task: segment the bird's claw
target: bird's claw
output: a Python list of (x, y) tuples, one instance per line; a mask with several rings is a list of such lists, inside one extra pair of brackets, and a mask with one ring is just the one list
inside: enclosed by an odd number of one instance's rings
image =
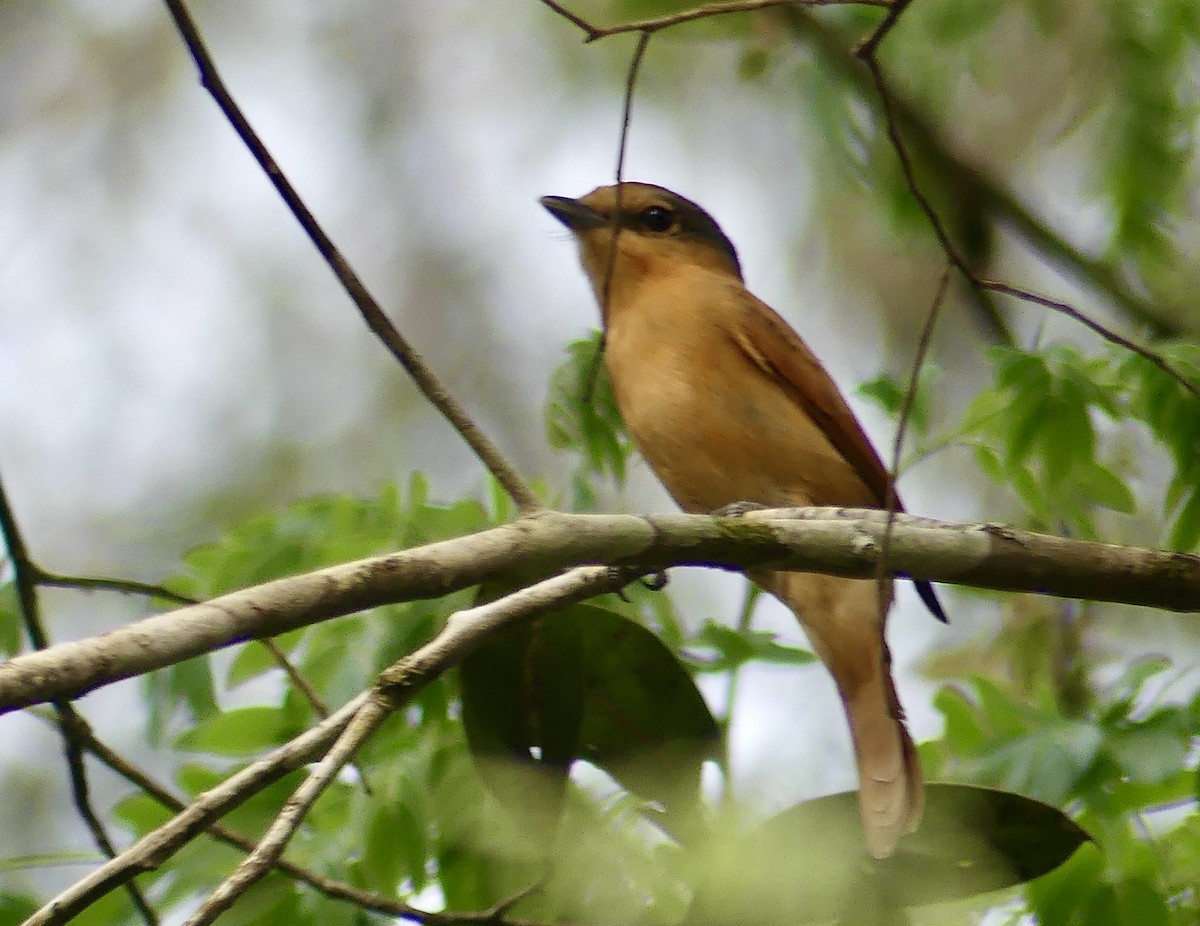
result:
[(770, 506), (758, 503), (746, 501), (739, 501), (721, 507), (716, 509), (712, 512), (712, 516), (717, 517), (741, 517), (751, 511), (764, 510)]
[(627, 603), (631, 602), (624, 590), (625, 586), (636, 580), (641, 582), (650, 591), (658, 591), (664, 588), (669, 580), (665, 569), (645, 576), (639, 568), (631, 566), (609, 566), (609, 573), (613, 583), (619, 586), (615, 590), (615, 594)]

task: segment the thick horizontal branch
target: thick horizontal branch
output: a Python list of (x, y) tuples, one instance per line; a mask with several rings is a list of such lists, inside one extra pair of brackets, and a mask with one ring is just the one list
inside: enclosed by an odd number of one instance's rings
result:
[[(887, 517), (882, 511), (796, 508), (783, 512), (758, 511), (737, 519), (681, 514), (652, 516), (537, 513), (507, 525), (460, 538), (275, 581), (152, 617), (94, 638), (59, 645), (0, 664), (0, 712), (63, 697), (75, 697), (106, 684), (153, 670), (248, 639), (262, 638), (382, 604), (435, 597), (491, 579), (519, 574), (537, 579), (576, 565), (604, 563), (659, 568), (681, 565), (709, 566), (737, 570), (767, 566), (864, 578), (874, 576)], [(889, 544), (888, 567), (893, 574), (986, 589), (1043, 593), (1063, 597), (1144, 605), (1180, 611), (1200, 611), (1200, 557), (1066, 539), (987, 524), (948, 524), (898, 514)]]

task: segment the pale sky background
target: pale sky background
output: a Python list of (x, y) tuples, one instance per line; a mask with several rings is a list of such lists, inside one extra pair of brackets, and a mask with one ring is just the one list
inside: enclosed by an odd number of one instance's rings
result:
[[(11, 0), (0, 5), (0, 472), (36, 560), (50, 570), (161, 580), (186, 550), (245, 518), (319, 492), (371, 492), (420, 468), (442, 499), (482, 490), (482, 470), (377, 343), (201, 86), (161, 5), (133, 0)], [(536, 2), (233, 2), (220, 0), (193, 8), (227, 82), (285, 171), (403, 333), (524, 473), (564, 487), (568, 462), (545, 447), (542, 420), (546, 380), (567, 342), (597, 323), (597, 314), (567, 235), (536, 203), (541, 194), (579, 195), (612, 179), (629, 36), (583, 46), (578, 32)], [(890, 239), (863, 203), (830, 190), (798, 98), (804, 54), (781, 55), (760, 82), (737, 78), (741, 45), (660, 38), (652, 43), (636, 102), (626, 177), (664, 184), (705, 205), (739, 248), (750, 287), (794, 323), (846, 391), (884, 370), (903, 376), (941, 265), (933, 249)], [(738, 785), (764, 813), (853, 783), (847, 738), (831, 683), (817, 668), (748, 672), (732, 743)], [(70, 812), (58, 739), (31, 717), (0, 717), (0, 827), (7, 854), (92, 848)], [(918, 740), (938, 733), (938, 722), (912, 666), (927, 649), (988, 633), (997, 611), (943, 590), (954, 624), (941, 628), (903, 591), (890, 628), (902, 692)], [(948, 453), (913, 472), (902, 483), (910, 511), (953, 520), (1012, 516), (989, 488), (964, 483), (968, 459)], [(981, 107), (955, 100), (961, 143), (1003, 157), (1004, 125), (1018, 117), (1050, 139), (1065, 118), (1044, 92), (1065, 78), (1051, 69), (1025, 103)], [(91, 635), (144, 614), (140, 601), (48, 592), (45, 617), (54, 640)], [(947, 408), (961, 408), (979, 381), (984, 343), (953, 302), (947, 308), (934, 355), (948, 370)], [(107, 740), (170, 777), (141, 741), (137, 682), (110, 687), (79, 702)], [(1087, 229), (1078, 183), (1062, 180), (1076, 138), (1030, 168), (1026, 189), (1055, 223)], [(742, 588), (729, 576), (679, 576), (671, 583), (687, 616), (732, 616)], [(671, 510), (672, 503), (640, 464), (627, 491), (607, 500), (613, 510)], [(1030, 283), (1073, 298), (1067, 283), (1011, 254), (1008, 263)], [(890, 448), (890, 422), (853, 399), (877, 445)], [(791, 619), (772, 603), (761, 607), (762, 625), (800, 641)], [(105, 771), (94, 774), (100, 807), (121, 791)], [(75, 878), (77, 867), (44, 874), (49, 884)], [(1022, 310), (1030, 338), (1042, 315)]]

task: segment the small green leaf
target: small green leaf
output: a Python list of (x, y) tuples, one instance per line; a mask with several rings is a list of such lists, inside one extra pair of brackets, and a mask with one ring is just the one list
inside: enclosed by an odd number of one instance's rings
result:
[(1183, 552), (1194, 550), (1200, 541), (1200, 490), (1193, 489), (1192, 493), (1181, 509), (1172, 528), (1169, 540), (1169, 545), (1172, 549)]
[(302, 731), (287, 722), (282, 711), (276, 707), (256, 706), (236, 709), (217, 714), (178, 737), (175, 746), (182, 750), (229, 756), (248, 756), (276, 746)]
[(1006, 481), (1004, 466), (999, 456), (992, 448), (982, 444), (973, 444), (972, 449), (977, 466), (985, 476), (994, 482), (1004, 484)]
[(712, 649), (717, 654), (715, 659), (695, 660), (694, 665), (698, 671), (711, 672), (727, 672), (751, 660), (784, 665), (806, 665), (816, 661), (817, 657), (808, 650), (776, 643), (776, 634), (768, 631), (741, 631), (708, 620), (698, 634), (688, 642), (688, 646)]
[(1126, 514), (1134, 514), (1137, 509), (1136, 499), (1125, 481), (1110, 469), (1099, 462), (1091, 461), (1080, 467), (1074, 472), (1073, 478), (1079, 490), (1094, 504)]
[(857, 395), (875, 404), (890, 417), (897, 416), (902, 405), (904, 394), (904, 390), (896, 379), (885, 374), (859, 384), (856, 390)]

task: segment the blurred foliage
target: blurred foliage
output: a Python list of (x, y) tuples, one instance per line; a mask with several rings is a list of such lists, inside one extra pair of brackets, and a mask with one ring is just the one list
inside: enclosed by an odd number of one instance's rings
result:
[[(960, 783), (930, 788), (927, 829), (893, 861), (875, 866), (862, 856), (852, 798), (843, 795), (790, 808), (764, 822), (745, 822), (732, 795), (710, 796), (699, 787), (707, 764), (723, 761), (723, 732), (695, 685), (698, 674), (726, 674), (731, 699), (738, 673), (751, 661), (799, 668), (815, 658), (752, 626), (753, 597), (736, 623), (684, 620), (667, 594), (639, 585), (528, 625), (492, 642), (456, 673), (433, 680), (374, 736), (310, 814), (288, 848), (288, 857), (316, 872), (430, 908), (481, 910), (532, 886), (512, 911), (525, 920), (606, 924), (771, 920), (775, 890), (787, 915), (899, 923), (908, 904), (936, 904), (911, 915), (914, 922), (1009, 921), (1047, 924), (1193, 924), (1200, 918), (1200, 817), (1197, 813), (1200, 694), (1183, 658), (1115, 655), (1092, 641), (1089, 631), (1118, 610), (1011, 598), (1004, 634), (943, 656), (936, 703), (945, 734), (920, 748), (928, 775)], [(911, 7), (883, 51), (920, 181), (968, 258), (983, 269), (1001, 257), (997, 221), (1013, 215), (985, 168), (1002, 175), (1050, 139), (1086, 141), (1084, 173), (1103, 236), (1083, 275), (1114, 294), (1116, 285), (1155, 295), (1163, 311), (1139, 322), (1174, 321), (1196, 292), (1194, 189), (1198, 6), (1185, 0), (1083, 5), (1066, 0), (922, 0)], [(963, 447), (1029, 527), (1089, 538), (1195, 549), (1200, 542), (1200, 401), (1150, 361), (1113, 350), (1090, 352), (1057, 342), (1031, 349), (997, 345), (987, 354), (989, 381), (954, 424), (944, 425), (940, 400), (952, 384), (932, 365), (923, 372), (912, 409), (910, 466)], [(720, 17), (679, 31), (690, 40), (739, 42), (743, 80), (788, 76), (819, 159), (837, 179), (822, 192), (840, 208), (850, 187), (883, 218), (900, 251), (915, 240), (933, 251), (928, 224), (906, 186), (873, 100), (848, 51), (880, 18), (877, 9), (845, 7)], [(169, 587), (197, 599), (336, 563), (479, 531), (514, 514), (495, 486), (489, 500), (434, 501), (420, 473), (403, 486), (384, 486), (373, 499), (328, 495), (248, 520), (187, 555)], [(191, 799), (315, 722), (319, 709), (253, 640), (220, 657), (191, 660), (146, 679), (147, 728), (177, 791)], [(378, 671), (433, 637), (479, 591), (470, 588), (439, 599), (387, 606), (292, 632), (275, 641), (327, 704), (339, 706), (367, 686)], [(545, 426), (550, 444), (572, 458), (567, 506), (594, 510), (603, 491), (622, 486), (632, 454), (593, 335), (572, 343), (552, 378)], [(977, 172), (954, 165), (957, 138), (1021, 95), (1023, 74), (1003, 61), (1013, 46), (1042, 51), (1074, 91), (1032, 103), (1002, 133), (1006, 147)], [(221, 919), (223, 923), (359, 924), (390, 921), (271, 874)], [(222, 880), (241, 855), (204, 837), (138, 880), (160, 909), (176, 914)], [(304, 774), (298, 771), (250, 798), (222, 821), (246, 835), (262, 833)], [(170, 816), (146, 794), (130, 793), (111, 812), (132, 838), (148, 833)], [(579, 5), (600, 22), (657, 15), (692, 6), (676, 0), (616, 0)], [(1177, 338), (1154, 346), (1189, 381), (1200, 385), (1200, 347)], [(114, 891), (73, 921), (101, 925), (133, 922), (126, 896)], [(0, 586), (0, 649), (17, 652), (22, 638), (11, 585)], [(893, 416), (903, 403), (904, 385), (883, 375), (861, 391)], [(0, 925), (19, 922), (37, 905), (29, 897), (0, 893)]]
[[(1162, 535), (1140, 538), (1141, 542), (1186, 551), (1200, 543), (1200, 399), (1156, 363), (1113, 347), (1091, 357), (1073, 347), (1053, 343), (1041, 350), (991, 348), (992, 385), (973, 398), (959, 423), (943, 432), (931, 432), (929, 412), (942, 378), (937, 369), (926, 369), (920, 379), (909, 425), (915, 446), (906, 465), (912, 465), (952, 447), (970, 447), (979, 470), (1018, 501), (1030, 527), (1092, 539), (1101, 538), (1096, 519), (1100, 512), (1134, 515), (1139, 508), (1137, 497), (1154, 491), (1143, 476), (1158, 463), (1172, 470), (1164, 498), (1152, 500), (1162, 506)], [(1168, 366), (1194, 386), (1200, 387), (1200, 347), (1192, 343), (1171, 340), (1153, 346)], [(865, 383), (858, 393), (892, 415), (898, 414), (904, 385), (886, 376)], [(1137, 443), (1151, 443), (1155, 452), (1129, 452)]]
[(592, 510), (597, 504), (597, 479), (611, 478), (618, 487), (624, 483), (628, 462), (634, 450), (622, 424), (605, 367), (601, 360), (602, 338), (599, 329), (567, 345), (567, 357), (551, 376), (549, 404), (546, 417), (547, 438), (552, 447), (569, 451), (578, 456), (571, 480), (573, 506), (579, 510)]

